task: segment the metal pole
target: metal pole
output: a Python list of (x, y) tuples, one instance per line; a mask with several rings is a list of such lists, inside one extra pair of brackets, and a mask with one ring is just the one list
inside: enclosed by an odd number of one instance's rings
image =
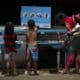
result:
[(60, 57), (61, 53), (59, 49), (57, 52), (57, 68), (58, 72), (60, 68)]
[(4, 45), (1, 45), (2, 54), (1, 52), (2, 56), (2, 66), (3, 74), (5, 69), (5, 65), (4, 54), (5, 50), (4, 52)]
[[(57, 68), (58, 72), (60, 68), (60, 56), (61, 54), (60, 49), (58, 49), (57, 54)], [(60, 33), (58, 32), (57, 31), (58, 41), (60, 41)]]
[(2, 53), (1, 51), (2, 59), (2, 69), (4, 74), (5, 68), (5, 64), (4, 55), (5, 51), (4, 46), (4, 30), (2, 33), (3, 40), (2, 38), (3, 42), (1, 45), (1, 47)]

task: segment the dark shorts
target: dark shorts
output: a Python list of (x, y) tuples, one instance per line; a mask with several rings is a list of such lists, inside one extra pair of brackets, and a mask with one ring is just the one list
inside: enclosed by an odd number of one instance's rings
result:
[(73, 42), (70, 46), (69, 49), (70, 53), (76, 54), (76, 51), (80, 49), (80, 37), (75, 37), (74, 41)]

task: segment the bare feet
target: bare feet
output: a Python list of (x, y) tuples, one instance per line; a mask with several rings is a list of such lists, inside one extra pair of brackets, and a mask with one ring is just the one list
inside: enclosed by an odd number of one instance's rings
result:
[(28, 73), (27, 69), (25, 72), (26, 76)]
[(25, 74), (26, 75), (31, 75), (31, 71), (27, 71), (26, 69)]
[(67, 74), (69, 71), (66, 69), (62, 70), (60, 70), (59, 73), (63, 74)]
[(17, 72), (13, 72), (13, 75), (16, 76), (17, 76)]
[(34, 71), (34, 75), (39, 75), (39, 71)]
[(6, 72), (5, 76), (9, 76), (11, 74), (7, 73)]
[(78, 74), (80, 74), (80, 71), (78, 70), (75, 72)]

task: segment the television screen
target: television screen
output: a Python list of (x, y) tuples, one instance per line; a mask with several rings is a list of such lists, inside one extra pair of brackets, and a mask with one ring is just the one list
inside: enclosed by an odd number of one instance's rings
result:
[(20, 14), (21, 20), (21, 25), (27, 25), (27, 23), (29, 19), (33, 19), (35, 22), (37, 27), (38, 25), (40, 29), (41, 28), (51, 28), (51, 7), (46, 7), (32, 6), (22, 6), (21, 9), (21, 16)]

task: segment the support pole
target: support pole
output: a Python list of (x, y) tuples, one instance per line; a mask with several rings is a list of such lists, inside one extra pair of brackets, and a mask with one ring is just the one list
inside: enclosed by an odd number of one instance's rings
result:
[(60, 68), (60, 57), (61, 53), (59, 49), (57, 52), (57, 68), (58, 72)]
[(2, 60), (2, 70), (3, 74), (5, 70), (5, 63), (4, 56), (5, 50), (4, 49), (4, 45), (1, 46), (1, 50)]

